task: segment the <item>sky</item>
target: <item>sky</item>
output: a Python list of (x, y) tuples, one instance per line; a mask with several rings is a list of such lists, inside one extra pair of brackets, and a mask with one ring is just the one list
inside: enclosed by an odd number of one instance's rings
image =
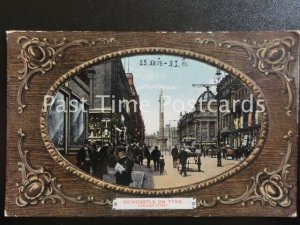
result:
[[(152, 134), (159, 130), (159, 102), (158, 102), (161, 88), (163, 90), (164, 98), (164, 120), (165, 124), (171, 124), (171, 126), (176, 126), (182, 110), (189, 112), (194, 109), (194, 105), (199, 97), (206, 89), (205, 87), (193, 87), (192, 84), (214, 83), (214, 76), (216, 72), (216, 68), (202, 62), (186, 58), (176, 56), (160, 55), (140, 55), (130, 57), (122, 58), (122, 61), (125, 71), (133, 74), (135, 87), (140, 98), (142, 115), (145, 123), (146, 134)], [(215, 86), (210, 89), (215, 93)], [(222, 71), (221, 71), (224, 76), (226, 74)], [(156, 65), (152, 65), (154, 61)], [(159, 62), (162, 62), (161, 66)]]

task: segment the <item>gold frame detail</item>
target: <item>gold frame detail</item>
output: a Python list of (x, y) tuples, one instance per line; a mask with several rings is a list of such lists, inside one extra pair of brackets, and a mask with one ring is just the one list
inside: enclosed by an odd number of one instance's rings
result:
[[(295, 101), (295, 81), (292, 75), (293, 69), (291, 65), (295, 60), (291, 53), (296, 41), (293, 37), (284, 37), (271, 40), (265, 40), (261, 43), (249, 40), (239, 41), (226, 40), (220, 41), (208, 38), (196, 38), (194, 43), (203, 46), (211, 46), (215, 48), (240, 49), (246, 53), (247, 59), (251, 61), (253, 66), (266, 76), (275, 75), (282, 80), (282, 93), (288, 95), (288, 102), (285, 108), (287, 117), (291, 116)], [(17, 163), (21, 176), (21, 181), (17, 183), (18, 191), (15, 201), (17, 206), (22, 207), (39, 204), (56, 203), (66, 204), (67, 201), (80, 204), (94, 204), (104, 206), (112, 206), (112, 199), (102, 199), (98, 200), (93, 195), (71, 197), (65, 194), (62, 186), (54, 176), (44, 167), (35, 168), (30, 162), (30, 152), (23, 146), (25, 134), (20, 127), (18, 131), (18, 151), (21, 161)], [(70, 41), (64, 37), (60, 39), (32, 38), (22, 36), (18, 38), (17, 43), (20, 47), (20, 53), (18, 57), (23, 63), (23, 68), (18, 71), (20, 83), (18, 88), (17, 99), (18, 112), (22, 114), (26, 106), (23, 101), (24, 91), (28, 90), (30, 81), (34, 76), (46, 74), (55, 67), (67, 49), (75, 47), (83, 47), (92, 48), (96, 46), (107, 46), (116, 41), (113, 37), (90, 40), (83, 39)], [(197, 199), (197, 208), (210, 208), (219, 205), (228, 205), (241, 204), (245, 206), (249, 204), (254, 205), (257, 201), (264, 205), (287, 207), (291, 205), (290, 192), (292, 188), (287, 179), (291, 166), (289, 162), (293, 149), (293, 131), (289, 130), (283, 138), (287, 141), (287, 150), (279, 166), (272, 172), (267, 168), (250, 178), (252, 182), (241, 195), (236, 197), (224, 196), (217, 196), (211, 199)], [(234, 175), (250, 164), (259, 154), (262, 150), (268, 133), (269, 125), (267, 112), (263, 113), (261, 131), (255, 149), (245, 160), (230, 170), (210, 179), (186, 186), (164, 189), (138, 189), (115, 185), (98, 179), (87, 174), (66, 160), (56, 149), (48, 135), (47, 122), (47, 112), (41, 111), (40, 124), (41, 134), (47, 150), (56, 163), (71, 173), (99, 188), (105, 188), (127, 194), (146, 196), (165, 196), (176, 195), (206, 188), (222, 181)], [(143, 48), (132, 48), (106, 54), (88, 61), (63, 74), (49, 89), (48, 94), (53, 96), (64, 82), (81, 71), (95, 64), (119, 57), (140, 54), (160, 54), (177, 55), (205, 62), (221, 69), (240, 79), (253, 93), (257, 100), (262, 100), (266, 109), (268, 109), (263, 94), (257, 84), (243, 72), (215, 58), (190, 51), (170, 48), (156, 47), (147, 47)]]
[(243, 42), (235, 41), (225, 41), (221, 42), (211, 39), (206, 39), (196, 38), (195, 42), (201, 45), (213, 45), (214, 47), (227, 48), (229, 49), (234, 48), (240, 48), (246, 52), (249, 60), (253, 61), (253, 67), (257, 67), (259, 71), (263, 73), (267, 76), (272, 74), (276, 75), (281, 79), (282, 83), (282, 94), (288, 94), (288, 104), (285, 108), (288, 116), (292, 116), (292, 109), (294, 102), (294, 92), (292, 87), (294, 84), (294, 79), (291, 74), (291, 62), (295, 61), (295, 59), (292, 55), (292, 48), (295, 44), (296, 41), (291, 37), (283, 37), (285, 38), (270, 40), (264, 40), (263, 44), (255, 41), (244, 40)]
[[(42, 110), (40, 120), (40, 126), (42, 138), (49, 153), (56, 162), (71, 173), (97, 186), (125, 193), (137, 195), (156, 196), (179, 194), (202, 189), (211, 186), (228, 178), (240, 171), (251, 163), (255, 159), (262, 149), (265, 141), (268, 130), (268, 112), (263, 113), (261, 129), (256, 147), (250, 155), (242, 162), (230, 170), (210, 179), (193, 184), (180, 187), (154, 190), (152, 189), (138, 189), (115, 185), (96, 178), (85, 173), (67, 161), (56, 149), (48, 135), (47, 122), (47, 113)], [(150, 48), (134, 48), (115, 52), (101, 56), (86, 62), (78, 66), (64, 74), (51, 86), (47, 94), (47, 95), (54, 96), (59, 87), (65, 83), (69, 78), (75, 75), (79, 72), (97, 63), (103, 62), (114, 58), (131, 55), (142, 54), (154, 54), (156, 53), (182, 56), (198, 60), (210, 64), (219, 68), (240, 79), (253, 93), (255, 97), (263, 103), (266, 109), (267, 109), (266, 103), (263, 94), (255, 82), (242, 72), (229, 65), (224, 63), (217, 59), (201, 54), (189, 51), (169, 48), (165, 48), (157, 47), (153, 48), (149, 47)]]
[(287, 176), (289, 172), (288, 169), (292, 166), (288, 162), (292, 152), (292, 144), (291, 140), (293, 135), (292, 131), (290, 131), (283, 137), (288, 143), (287, 152), (284, 156), (280, 165), (277, 169), (271, 172), (268, 171), (268, 168), (264, 168), (264, 171), (259, 173), (254, 177), (251, 177), (253, 183), (251, 187), (247, 186), (246, 191), (240, 196), (235, 198), (231, 198), (227, 195), (222, 198), (219, 196), (215, 197), (212, 201), (201, 200), (197, 201), (197, 207), (204, 207), (208, 208), (216, 206), (218, 204), (229, 205), (236, 204), (241, 202), (244, 207), (248, 201), (252, 205), (257, 201), (261, 202), (262, 206), (268, 203), (273, 207), (277, 206), (286, 207), (290, 206), (292, 202), (289, 195), (292, 185), (287, 183)]
[(103, 45), (108, 45), (116, 40), (113, 38), (99, 38), (93, 41), (84, 40), (84, 39), (72, 41), (68, 41), (67, 38), (63, 37), (62, 40), (54, 39), (49, 39), (45, 38), (41, 40), (38, 38), (29, 38), (25, 36), (20, 36), (17, 41), (21, 48), (20, 54), (18, 58), (23, 61), (23, 69), (18, 71), (19, 75), (18, 78), (21, 82), (18, 91), (18, 112), (22, 114), (26, 106), (23, 102), (23, 94), (24, 90), (28, 90), (29, 86), (28, 84), (32, 78), (34, 76), (38, 74), (44, 74), (54, 68), (57, 64), (58, 59), (63, 57), (66, 50), (73, 47), (89, 47), (98, 46), (100, 42)]
[(31, 164), (29, 161), (29, 150), (23, 150), (23, 141), (25, 134), (21, 128), (18, 131), (18, 151), (22, 162), (18, 162), (19, 171), (21, 172), (22, 176), (22, 182), (16, 184), (19, 191), (19, 195), (15, 198), (16, 205), (20, 207), (24, 207), (30, 205), (35, 205), (39, 203), (46, 204), (49, 200), (55, 205), (59, 200), (61, 204), (65, 204), (67, 200), (74, 203), (80, 203), (82, 204), (91, 203), (104, 206), (108, 205), (112, 205), (112, 201), (108, 199), (102, 200), (96, 200), (94, 196), (88, 196), (84, 197), (80, 195), (76, 197), (71, 197), (63, 193), (62, 185), (57, 183), (57, 178), (52, 177), (51, 173), (44, 168), (46, 167), (41, 167), (38, 169), (32, 168)]

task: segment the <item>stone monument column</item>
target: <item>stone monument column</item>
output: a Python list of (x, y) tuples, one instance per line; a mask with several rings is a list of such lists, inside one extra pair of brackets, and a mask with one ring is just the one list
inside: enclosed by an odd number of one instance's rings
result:
[(167, 139), (164, 135), (164, 102), (163, 95), (163, 91), (162, 88), (159, 97), (159, 129), (158, 146), (158, 147), (162, 154), (166, 151), (166, 143)]

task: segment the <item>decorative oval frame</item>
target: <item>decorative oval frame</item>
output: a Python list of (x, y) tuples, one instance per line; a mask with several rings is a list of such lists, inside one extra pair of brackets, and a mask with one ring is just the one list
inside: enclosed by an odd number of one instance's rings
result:
[(65, 159), (56, 149), (52, 141), (48, 136), (47, 121), (47, 112), (42, 110), (40, 120), (40, 126), (42, 138), (49, 153), (55, 162), (73, 174), (95, 185), (117, 191), (129, 194), (152, 196), (170, 195), (179, 194), (202, 189), (216, 184), (230, 177), (243, 169), (253, 161), (262, 150), (267, 136), (268, 128), (268, 108), (264, 97), (260, 89), (255, 82), (242, 72), (227, 64), (215, 58), (201, 54), (185, 50), (169, 48), (155, 47), (149, 47), (145, 48), (135, 48), (127, 49), (103, 55), (88, 61), (70, 70), (59, 78), (49, 89), (47, 95), (54, 96), (59, 87), (64, 84), (67, 80), (81, 71), (95, 64), (119, 57), (146, 54), (161, 54), (182, 56), (209, 64), (219, 68), (238, 78), (242, 83), (252, 91), (257, 100), (261, 100), (266, 110), (262, 115), (261, 128), (256, 146), (249, 156), (243, 161), (232, 168), (212, 178), (188, 185), (171, 188), (157, 189), (140, 189), (127, 187), (109, 183), (92, 176), (84, 172)]

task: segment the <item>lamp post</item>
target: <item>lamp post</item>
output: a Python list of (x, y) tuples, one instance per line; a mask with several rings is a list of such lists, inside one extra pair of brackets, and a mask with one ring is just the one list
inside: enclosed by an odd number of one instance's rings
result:
[(217, 95), (217, 167), (221, 167), (222, 166), (221, 153), (220, 129), (220, 80), (222, 79), (222, 75), (219, 69), (217, 69), (217, 71), (215, 75), (215, 79)]

